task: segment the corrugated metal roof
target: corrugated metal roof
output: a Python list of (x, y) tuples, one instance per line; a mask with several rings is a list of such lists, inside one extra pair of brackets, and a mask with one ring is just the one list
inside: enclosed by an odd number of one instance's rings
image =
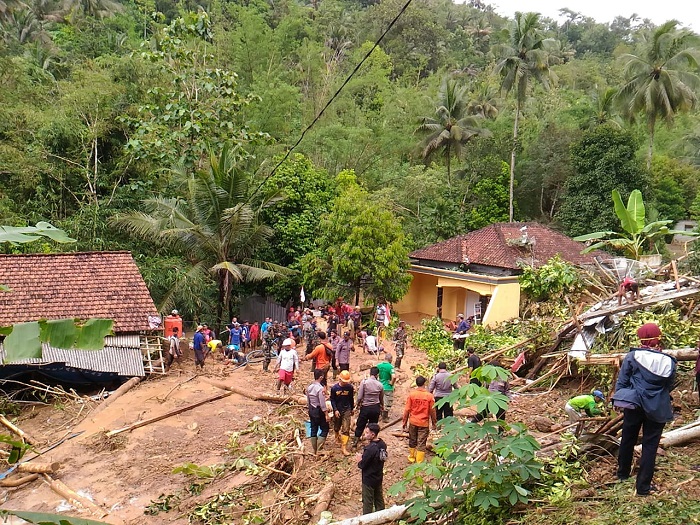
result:
[[(118, 345), (109, 345), (100, 350), (56, 349), (46, 343), (42, 344), (42, 358), (31, 358), (18, 361), (12, 364), (34, 364), (39, 365), (53, 363), (64, 364), (71, 367), (100, 372), (116, 373), (121, 376), (144, 376), (143, 357), (139, 344), (139, 336), (122, 336), (108, 339), (124, 339)], [(4, 365), (6, 356), (4, 348), (0, 343), (0, 362)], [(125, 339), (133, 337), (133, 344), (127, 348)]]

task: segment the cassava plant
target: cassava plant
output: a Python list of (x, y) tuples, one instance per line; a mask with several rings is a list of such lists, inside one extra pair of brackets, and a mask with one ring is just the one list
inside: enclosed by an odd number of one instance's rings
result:
[[(447, 417), (440, 422), (441, 434), (434, 442), (435, 457), (429, 462), (413, 465), (406, 470), (403, 480), (391, 487), (390, 493), (397, 495), (411, 489), (418, 489), (421, 495), (410, 499), (409, 514), (423, 522), (428, 516), (456, 511), (460, 512), (461, 523), (473, 523), (467, 519), (477, 508), (481, 519), (500, 514), (501, 506), (527, 502), (531, 483), (540, 477), (542, 465), (534, 456), (540, 446), (523, 425), (487, 418), (478, 423), (464, 422), (455, 417)], [(491, 416), (508, 407), (508, 397), (475, 384), (469, 383), (458, 388), (443, 400), (458, 408), (475, 406), (478, 413), (487, 413)], [(494, 380), (508, 381), (509, 373), (500, 367), (485, 365), (473, 371), (473, 375), (485, 385)]]

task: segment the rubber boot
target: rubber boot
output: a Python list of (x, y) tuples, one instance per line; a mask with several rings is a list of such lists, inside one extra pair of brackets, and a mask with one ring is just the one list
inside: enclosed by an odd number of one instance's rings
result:
[(347, 445), (349, 440), (349, 436), (342, 435), (341, 438), (341, 450), (343, 455), (345, 456), (349, 456), (351, 454), (350, 453), (347, 449)]
[(400, 357), (396, 359), (394, 367), (396, 368), (394, 369), (400, 370), (402, 361), (402, 358)]
[(416, 461), (416, 449), (414, 448), (409, 448), (409, 452), (408, 459), (409, 463), (415, 463)]
[(334, 431), (335, 435), (336, 442), (340, 443), (338, 444), (342, 443), (342, 437), (339, 431)]
[(351, 446), (352, 449), (356, 449), (359, 439), (357, 436), (353, 436)]
[(318, 437), (317, 440), (317, 445), (316, 447), (317, 453), (320, 453), (323, 446), (326, 440), (326, 437)]
[(389, 412), (386, 410), (385, 410), (381, 412), (381, 417), (383, 422), (388, 422), (389, 420)]
[(423, 463), (425, 458), (425, 451), (416, 451), (415, 455), (415, 459), (416, 463)]
[(310, 439), (312, 447), (312, 454), (315, 456), (317, 454), (318, 446), (318, 438), (316, 437), (311, 437)]

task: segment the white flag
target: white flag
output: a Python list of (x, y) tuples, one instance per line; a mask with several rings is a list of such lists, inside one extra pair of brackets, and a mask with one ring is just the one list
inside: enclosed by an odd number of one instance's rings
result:
[(300, 292), (300, 300), (302, 304), (305, 303), (306, 299), (304, 290), (303, 285)]

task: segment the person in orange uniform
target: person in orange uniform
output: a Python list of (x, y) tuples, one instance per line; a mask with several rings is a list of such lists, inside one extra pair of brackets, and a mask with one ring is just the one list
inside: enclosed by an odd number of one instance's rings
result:
[(416, 462), (420, 463), (424, 462), (427, 440), (432, 421), (432, 428), (436, 429), (437, 421), (434, 396), (425, 389), (426, 378), (419, 375), (416, 379), (416, 388), (410, 392), (407, 398), (403, 418), (403, 428), (405, 431), (408, 425), (409, 441), (409, 452), (408, 461), (412, 463)]
[(333, 349), (331, 344), (327, 340), (326, 332), (319, 331), (317, 334), (320, 344), (315, 347), (313, 351), (304, 357), (303, 360), (314, 360), (314, 370), (321, 370), (323, 373), (321, 384), (325, 387), (327, 383), (327, 375), (330, 368), (331, 362), (333, 355)]

